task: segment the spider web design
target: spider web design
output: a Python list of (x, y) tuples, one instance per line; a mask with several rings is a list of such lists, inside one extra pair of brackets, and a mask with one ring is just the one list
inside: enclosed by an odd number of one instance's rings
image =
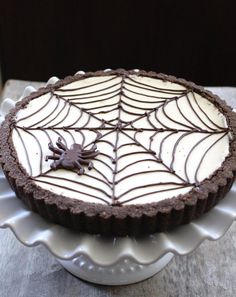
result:
[[(157, 201), (168, 193), (167, 199), (180, 193), (184, 193), (197, 186), (201, 180), (201, 168), (210, 153), (214, 153), (214, 148), (228, 139), (230, 131), (206, 112), (196, 93), (178, 84), (172, 83), (165, 88), (156, 84), (156, 79), (146, 80), (133, 75), (113, 75), (86, 79), (71, 83), (44, 95), (40, 97), (40, 103), (31, 105), (34, 107), (25, 110), (17, 119), (14, 131), (24, 152), (25, 161), (22, 161), (35, 182), (57, 189), (58, 193), (64, 193), (86, 201), (89, 197), (89, 201), (105, 203), (109, 205), (117, 205), (131, 203), (139, 203), (140, 199), (146, 203), (151, 195), (153, 201)], [(95, 167), (90, 171), (86, 170), (84, 176), (79, 176), (74, 172), (62, 170), (53, 171), (50, 167), (50, 162), (45, 162), (45, 156), (51, 154), (47, 147), (49, 142), (54, 145), (59, 136), (68, 148), (74, 143), (80, 143), (83, 147), (88, 149), (96, 143), (100, 153), (93, 162)], [(36, 152), (35, 156), (38, 162), (32, 162), (31, 154), (32, 148)], [(193, 159), (198, 155), (193, 169)], [(63, 171), (61, 175), (56, 171)], [(37, 101), (38, 97), (31, 102)]]

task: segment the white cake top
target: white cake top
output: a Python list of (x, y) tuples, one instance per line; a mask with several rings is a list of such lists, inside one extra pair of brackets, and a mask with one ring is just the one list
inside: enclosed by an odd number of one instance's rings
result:
[[(20, 163), (38, 186), (58, 194), (88, 202), (103, 203), (110, 205), (120, 204), (141, 204), (158, 201), (188, 192), (200, 182), (209, 177), (219, 168), (229, 152), (229, 133), (225, 117), (209, 100), (179, 84), (148, 77), (133, 75), (106, 75), (77, 80), (53, 91), (32, 99), (25, 108), (18, 111), (16, 118), (16, 124), (12, 134), (13, 141)], [(59, 168), (55, 169), (55, 164), (60, 164), (60, 159), (66, 148), (71, 149), (74, 143), (82, 145), (83, 150), (95, 149), (92, 145), (97, 144), (98, 155), (90, 160), (93, 164), (93, 168), (89, 170), (86, 164), (79, 162), (73, 170)], [(79, 165), (84, 169), (84, 174), (78, 175)], [(58, 141), (63, 144), (58, 148)], [(48, 155), (50, 160), (45, 160)]]

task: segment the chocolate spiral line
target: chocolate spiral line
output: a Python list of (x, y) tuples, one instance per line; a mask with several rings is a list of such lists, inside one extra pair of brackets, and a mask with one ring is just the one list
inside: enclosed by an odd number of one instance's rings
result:
[(117, 161), (125, 157), (138, 154), (155, 154), (155, 152), (151, 151), (153, 152), (149, 151), (133, 151), (135, 152), (130, 152), (119, 156), (117, 157)]
[[(51, 138), (47, 130), (46, 130), (42, 128), (42, 129), (39, 130), (43, 132), (46, 134), (46, 135), (49, 141), (48, 143), (53, 143)], [(28, 128), (27, 130), (29, 130)]]
[(204, 115), (216, 128), (220, 129), (224, 129), (224, 128), (218, 125), (210, 119), (210, 118), (201, 107), (198, 102), (194, 93), (195, 92), (191, 92), (193, 96), (195, 102), (200, 110)]
[(194, 113), (197, 117), (203, 124), (204, 125), (209, 129), (213, 131), (215, 131), (217, 130), (210, 127), (210, 126), (206, 124), (203, 120), (194, 109), (190, 100), (189, 101), (189, 97), (187, 93), (186, 95), (187, 101), (189, 105), (193, 111)]
[(154, 159), (141, 159), (143, 160), (138, 160), (130, 163), (125, 166), (116, 172), (119, 173), (123, 171), (127, 168), (132, 166), (132, 165), (144, 162), (151, 162), (156, 163), (162, 163), (161, 159), (159, 162), (157, 161), (159, 160)]
[[(128, 99), (135, 102), (143, 103), (143, 101), (135, 99), (131, 97), (124, 93), (123, 96)], [(162, 103), (166, 101), (162, 99), (164, 98), (160, 98), (163, 100), (151, 101), (146, 100), (145, 103), (154, 104)]]
[[(57, 112), (55, 116), (53, 116), (53, 118), (47, 122), (43, 124), (43, 127), (47, 126), (48, 124), (53, 122), (64, 110), (67, 106), (66, 102), (64, 102), (64, 104)], [(57, 125), (51, 125), (53, 126), (49, 126), (53, 128), (53, 127)], [(58, 101), (59, 103), (59, 100)]]
[[(87, 173), (84, 173), (84, 175), (90, 178), (93, 178), (104, 184), (111, 189), (112, 189), (111, 183), (112, 185), (112, 183), (108, 181), (108, 183), (102, 179), (91, 175)], [(100, 171), (96, 170), (98, 173), (102, 173)], [(107, 193), (108, 197), (110, 197), (109, 193), (108, 195)]]
[[(151, 195), (164, 192), (178, 190), (184, 188), (191, 187), (194, 185), (188, 184), (190, 185), (185, 185), (172, 188), (165, 189), (161, 190), (152, 191), (152, 192), (145, 193), (145, 196)], [(143, 194), (139, 195), (138, 195), (134, 197), (122, 201), (122, 204), (136, 200), (144, 196), (143, 195)]]
[[(109, 205), (109, 203), (104, 199), (100, 197), (91, 194), (86, 192), (87, 193), (69, 187), (60, 185), (61, 184), (54, 183), (47, 181), (39, 179), (36, 179), (32, 178), (34, 181), (50, 185), (61, 188), (62, 189), (67, 190), (81, 194), (86, 194), (86, 196), (88, 196), (104, 202), (105, 203)], [(67, 179), (53, 176), (54, 179), (59, 180), (67, 180)], [(44, 177), (51, 178), (50, 174)], [(69, 183), (70, 182), (74, 182), (73, 181), (68, 179)]]
[[(118, 101), (114, 103), (101, 106), (90, 108), (86, 109), (88, 108), (84, 108), (84, 110), (89, 110), (90, 113), (91, 111), (105, 108), (115, 106), (117, 105), (119, 100), (116, 100)], [(93, 112), (93, 114), (97, 114), (95, 113)], [(106, 112), (108, 111), (103, 111)]]
[[(136, 85), (132, 84), (128, 82), (126, 82), (126, 84), (131, 86), (138, 87), (136, 86), (139, 85), (143, 86), (142, 89), (145, 90), (145, 89), (151, 91), (155, 91), (160, 92), (166, 94), (176, 94), (176, 95), (180, 94), (184, 94), (186, 91), (186, 89), (182, 90), (168, 89), (163, 88), (159, 88), (154, 86), (143, 83), (140, 82), (135, 80), (130, 77), (127, 77), (127, 80), (130, 81), (134, 82)], [(144, 88), (147, 87), (149, 88)]]
[[(54, 113), (57, 109), (59, 105), (60, 101), (58, 100), (57, 99), (57, 103), (53, 110), (48, 114), (46, 114), (46, 116), (42, 119), (31, 125), (28, 127), (32, 127), (37, 125), (43, 122), (44, 121)], [(50, 97), (52, 98), (49, 100), (50, 102), (53, 97)], [(28, 118), (33, 116), (31, 115), (29, 116), (28, 117)], [(48, 105), (47, 103), (46, 105)]]
[[(157, 109), (156, 111), (155, 109), (154, 116), (154, 117), (157, 122), (158, 123), (167, 130), (169, 130), (172, 128), (168, 126), (163, 123), (158, 117), (158, 111), (160, 114), (161, 109)], [(152, 124), (154, 128), (156, 126)]]
[[(56, 89), (56, 91), (65, 92), (77, 91), (80, 90), (92, 87), (103, 84), (116, 79), (117, 77), (118, 76), (113, 76), (108, 79), (104, 81), (99, 82), (88, 85), (89, 86), (84, 86), (76, 88), (69, 89), (69, 88), (64, 89), (62, 88)], [(90, 93), (94, 93), (92, 92), (94, 91), (90, 92)]]
[(15, 130), (19, 138), (21, 143), (23, 146), (25, 154), (27, 160), (27, 164), (30, 170), (30, 175), (32, 175), (32, 168), (29, 158), (29, 154), (28, 154), (26, 146), (23, 140), (21, 135), (18, 130), (19, 129), (15, 127), (14, 130), (14, 132)]
[(132, 112), (126, 109), (122, 106), (121, 105), (120, 110), (121, 110), (126, 113), (132, 115), (136, 116), (140, 116), (140, 113), (134, 112)]
[(97, 158), (96, 161), (101, 163), (107, 167), (109, 169), (110, 169), (111, 172), (113, 172), (113, 168), (105, 162), (102, 160)]
[(69, 99), (69, 101), (74, 103), (75, 104), (86, 105), (87, 103), (87, 105), (95, 103), (97, 103), (109, 100), (114, 98), (119, 95), (119, 88), (113, 95), (102, 99), (91, 101), (82, 102), (81, 103), (80, 98), (77, 98), (78, 101)]
[(63, 127), (63, 131), (68, 134), (69, 134), (72, 140), (72, 143), (76, 143), (75, 137), (73, 135), (73, 133), (72, 133), (64, 128)]
[(94, 166), (93, 169), (94, 170), (100, 175), (105, 179), (103, 180), (106, 180), (109, 185), (112, 184), (112, 181), (111, 181), (100, 171), (95, 167), (97, 166)]
[[(73, 97), (68, 99), (73, 102), (77, 100), (80, 104), (89, 103), (101, 102), (114, 97), (117, 96), (117, 92), (118, 94), (120, 90), (120, 86), (121, 82), (119, 80), (119, 82), (106, 88), (99, 90), (94, 91), (92, 92), (96, 94), (95, 95), (91, 95), (91, 93), (81, 94), (74, 94), (74, 96), (80, 96), (75, 98)], [(117, 86), (119, 87), (111, 91), (105, 92), (103, 91), (107, 89), (108, 90), (112, 89)], [(88, 95), (90, 96), (83, 97), (79, 97), (83, 95)], [(94, 100), (90, 100), (93, 99), (93, 98), (97, 98), (99, 99)], [(104, 98), (100, 99), (98, 98), (100, 97), (106, 97)], [(67, 96), (70, 97), (73, 95), (73, 94), (69, 95)], [(89, 101), (83, 102), (87, 99), (87, 100), (90, 99)], [(101, 94), (97, 94), (98, 92), (102, 92)], [(66, 98), (66, 96), (61, 96), (64, 98)], [(107, 97), (106, 96), (108, 95), (112, 95)]]
[[(137, 107), (133, 105), (122, 100), (119, 102), (124, 103), (122, 104), (132, 108), (137, 109), (139, 109)], [(145, 110), (149, 110), (154, 108), (147, 107), (147, 108), (142, 107), (142, 111)], [(124, 97), (130, 99), (127, 95), (124, 94)], [(141, 115), (143, 114), (143, 112), (137, 114)], [(163, 100), (162, 102), (164, 102)], [(147, 101), (146, 103), (148, 103)]]
[[(187, 156), (186, 161), (185, 159), (184, 170), (186, 179), (189, 183), (190, 180), (187, 172), (187, 168), (188, 162), (192, 154), (196, 147), (197, 149), (198, 145), (208, 138), (212, 136), (212, 134), (209, 134), (207, 135), (203, 138), (198, 141), (191, 149)], [(197, 183), (196, 176), (193, 178), (195, 179), (195, 183)]]
[[(71, 109), (71, 105), (67, 106), (69, 105), (65, 103), (65, 107), (69, 107), (67, 109), (67, 111), (65, 115), (61, 120), (57, 122), (53, 125), (49, 126), (51, 127), (55, 127), (59, 125), (67, 118), (69, 114)], [(60, 114), (59, 112), (58, 116)], [(46, 125), (45, 123), (44, 126)]]
[[(166, 118), (171, 121), (186, 128), (191, 129), (192, 129), (192, 127), (182, 123), (183, 122), (179, 122), (175, 120), (168, 115), (166, 111), (166, 107), (169, 103), (169, 101), (166, 101), (166, 102), (163, 106), (162, 110)], [(170, 102), (173, 102), (174, 101), (174, 102), (178, 100), (174, 100)]]
[[(86, 183), (85, 183), (78, 181), (73, 180), (63, 177), (54, 176), (48, 175), (44, 176), (44, 174), (41, 174), (40, 177), (54, 178), (55, 179), (61, 180), (65, 180), (69, 182), (77, 185), (81, 185), (88, 188), (91, 188), (99, 192), (104, 194), (105, 196), (110, 197), (110, 195), (105, 191), (97, 187), (90, 185), (89, 185)], [(98, 179), (97, 178), (93, 176), (94, 179)], [(109, 186), (107, 183), (106, 185), (109, 187)], [(40, 181), (39, 179), (38, 181)]]
[(198, 178), (197, 178), (199, 170), (205, 157), (209, 151), (210, 151), (213, 146), (223, 138), (225, 137), (227, 133), (225, 133), (210, 146), (208, 148), (204, 153), (199, 163), (194, 177), (197, 183), (199, 182)]
[[(99, 115), (103, 114), (107, 114), (109, 112), (117, 110), (117, 108), (115, 107), (109, 110), (103, 110), (99, 112), (93, 112), (93, 115), (98, 115), (99, 113)], [(115, 103), (113, 106), (116, 105)]]
[[(86, 113), (89, 117), (88, 121), (90, 120), (91, 116), (92, 117), (98, 121), (103, 123), (104, 119), (101, 119), (94, 114), (83, 108), (81, 108), (72, 102), (70, 102), (71, 105), (82, 112), (82, 113)], [(107, 124), (112, 127), (116, 126), (110, 123), (112, 121), (107, 122), (106, 120), (106, 124)], [(88, 122), (87, 123), (83, 125), (83, 127), (87, 127), (85, 126), (88, 125)], [(61, 97), (61, 99), (66, 101), (65, 99)], [(81, 127), (75, 127), (78, 128), (83, 128)]]
[[(161, 99), (159, 100), (162, 101), (163, 99), (167, 99), (162, 97), (164, 96), (155, 96), (142, 93), (136, 92), (130, 89), (125, 86), (124, 85), (123, 89), (131, 93), (141, 96), (149, 98)], [(160, 101), (156, 100), (158, 101), (151, 101), (146, 100), (144, 101), (148, 103), (157, 102), (157, 103)], [(133, 98), (132, 98), (135, 101), (140, 102), (144, 102)], [(168, 98), (169, 99), (174, 99), (175, 97), (176, 96)]]
[[(170, 89), (158, 87), (141, 82), (128, 75), (119, 74), (98, 82), (75, 88), (58, 88), (51, 92), (50, 96), (43, 105), (31, 114), (16, 120), (15, 129), (23, 146), (30, 173), (32, 176), (32, 169), (27, 148), (18, 129), (22, 129), (33, 137), (40, 148), (40, 171), (38, 175), (31, 178), (36, 181), (89, 196), (111, 205), (120, 205), (141, 198), (144, 194), (124, 199), (127, 194), (142, 188), (152, 189), (153, 187), (168, 186), (168, 189), (156, 190), (149, 192), (145, 192), (145, 196), (162, 192), (178, 190), (184, 188), (198, 186), (198, 174), (207, 153), (220, 141), (229, 134), (230, 128), (221, 127), (211, 119), (201, 106), (192, 90), (185, 89)], [(49, 131), (60, 137), (66, 146), (68, 145), (65, 133), (69, 135), (75, 144), (78, 136), (76, 133), (80, 134), (82, 139), (81, 145), (85, 148), (97, 143), (104, 143), (112, 147), (113, 156), (106, 151), (101, 151), (95, 160), (95, 165), (91, 173), (84, 173), (91, 180), (95, 179), (105, 185), (110, 189), (109, 193), (89, 183), (85, 183), (61, 177), (49, 175), (51, 170), (42, 173), (43, 152), (42, 145), (32, 131), (43, 131), (51, 144), (52, 140)], [(152, 173), (168, 173), (179, 180), (179, 182), (172, 181), (146, 184), (128, 189), (121, 194), (117, 195), (116, 190), (117, 186), (136, 176)], [(193, 133), (201, 133), (205, 136), (191, 147), (183, 164), (184, 170), (184, 178), (175, 172), (175, 162), (176, 152), (180, 142)], [(218, 133), (220, 137), (212, 143), (203, 153), (198, 163), (193, 182), (191, 183), (187, 168), (188, 163), (196, 148), (205, 140)], [(41, 177), (74, 183), (92, 189), (109, 198), (109, 202), (101, 197), (67, 187), (67, 186), (40, 179)], [(178, 135), (171, 152), (171, 161), (169, 167), (163, 160), (164, 143), (174, 134)], [(23, 125), (24, 121), (47, 109), (48, 105), (53, 100), (57, 100), (56, 106), (45, 116), (35, 123), (27, 127)], [(139, 171), (132, 169), (131, 173), (118, 178), (118, 174), (123, 172), (127, 169), (146, 162), (152, 162), (162, 167), (157, 169), (142, 169), (138, 166)], [(180, 100), (184, 100), (203, 128), (188, 118), (180, 108)], [(186, 122), (172, 117), (168, 113), (168, 106), (172, 101), (176, 106), (178, 113)], [(119, 154), (120, 149), (128, 146), (134, 146), (140, 148), (136, 151)], [(144, 131), (152, 132), (146, 145), (139, 141)], [(152, 149), (153, 140), (161, 136), (158, 155)], [(59, 127), (70, 118), (71, 112), (75, 113), (75, 108), (78, 116), (72, 123)], [(140, 156), (149, 154), (149, 158), (141, 159), (130, 162), (129, 157), (136, 154)], [(86, 131), (92, 131), (96, 134), (89, 143), (85, 143), (86, 139)], [(112, 180), (98, 167), (99, 163), (106, 167), (111, 173)], [(145, 119), (147, 126), (135, 128), (138, 122)], [(127, 164), (119, 169), (120, 159), (127, 160)], [(110, 134), (115, 134), (115, 141), (113, 142), (106, 138)], [(92, 120), (96, 120), (99, 126), (92, 126)], [(171, 127), (172, 123), (180, 126), (180, 128)], [(134, 94), (145, 98), (133, 98)], [(95, 90), (90, 90), (95, 86), (99, 87)], [(127, 120), (127, 114), (133, 120)], [(162, 133), (169, 133), (162, 138)], [(143, 108), (137, 104), (147, 105)], [(79, 125), (82, 119), (85, 124)], [(99, 175), (93, 176), (93, 171)], [(116, 110), (117, 116), (112, 115)], [(64, 101), (61, 108), (60, 101)], [(145, 100), (150, 97), (154, 100)], [(163, 120), (159, 117), (161, 112)], [(165, 120), (171, 124), (166, 125)], [(101, 102), (106, 102), (102, 107)], [(105, 119), (109, 114), (109, 120)], [(60, 121), (54, 121), (60, 117)], [(215, 127), (209, 126), (208, 122)], [(115, 82), (110, 84), (111, 80)], [(128, 132), (132, 132), (131, 136)]]
[[(95, 139), (90, 142), (85, 146), (83, 147), (86, 148), (95, 143), (97, 143), (97, 141), (101, 139), (101, 136), (98, 140), (97, 138), (97, 136)], [(114, 132), (113, 130), (109, 129), (108, 128), (108, 132), (104, 133), (102, 136), (103, 138), (110, 134)], [(90, 132), (91, 130), (95, 130), (97, 129), (93, 129), (89, 128)], [(113, 144), (111, 143), (110, 143), (111, 145)]]
[(137, 143), (138, 143), (137, 138), (138, 133), (140, 133), (144, 131), (142, 130), (136, 130), (134, 134), (134, 139), (136, 142)]
[[(104, 96), (111, 94), (115, 94), (114, 93), (119, 91), (120, 89), (120, 82), (121, 84), (120, 80), (119, 82), (105, 88), (99, 90), (91, 91), (86, 93), (74, 94), (70, 94), (68, 95), (64, 94), (63, 96), (57, 93), (55, 94), (63, 98), (70, 98), (67, 100), (74, 101), (79, 100), (79, 101), (83, 100), (82, 101), (87, 99), (96, 98)], [(100, 93), (102, 94), (98, 94), (96, 93), (107, 91), (105, 90), (109, 90), (119, 85), (119, 88), (111, 91), (110, 92)], [(99, 100), (95, 101), (97, 102), (101, 101)], [(97, 94), (95, 95), (90, 95), (92, 94)], [(111, 96), (111, 97), (112, 98), (114, 95)], [(84, 95), (86, 97), (83, 97)], [(82, 97), (80, 97), (81, 95)], [(106, 99), (108, 99), (107, 97)], [(86, 96), (87, 95), (89, 96)]]
[[(137, 172), (133, 174), (132, 175), (133, 176), (142, 175), (140, 174), (147, 173), (145, 174), (150, 173), (161, 173), (159, 172), (165, 173), (169, 173), (169, 171), (167, 170), (145, 170), (147, 171)], [(118, 180), (117, 179), (117, 184), (122, 181), (130, 177), (131, 175), (126, 175), (128, 176), (125, 176), (121, 178)]]
[(149, 150), (152, 150), (152, 143), (154, 139), (155, 136), (157, 135), (158, 131), (154, 132), (149, 138)]
[[(83, 115), (83, 112), (80, 108), (79, 111), (80, 112), (79, 116), (72, 124), (65, 126), (64, 127), (68, 129), (73, 126), (77, 124), (80, 120)], [(70, 106), (72, 106), (71, 103)]]
[(162, 139), (160, 143), (159, 156), (158, 155), (159, 159), (162, 159), (162, 155), (163, 147), (164, 143), (168, 138), (177, 133), (178, 132), (174, 131), (168, 134)]
[(191, 128), (192, 130), (192, 127), (197, 128), (195, 129), (201, 130), (201, 129), (200, 127), (196, 125), (185, 116), (181, 110), (179, 106), (179, 100), (176, 99), (175, 102), (178, 110), (182, 117), (192, 126)]
[(106, 140), (102, 139), (100, 139), (95, 142), (100, 143), (98, 142), (102, 143), (101, 142), (108, 144), (113, 148), (115, 147), (115, 145)]
[(80, 134), (82, 138), (82, 142), (81, 143), (82, 147), (84, 147), (85, 141), (85, 136), (83, 132), (80, 130), (78, 129), (74, 130)]
[(170, 169), (173, 173), (174, 169), (173, 164), (174, 164), (175, 158), (175, 154), (178, 146), (182, 139), (189, 135), (190, 133), (191, 135), (191, 132), (187, 132), (183, 134), (181, 135), (183, 136), (180, 136), (174, 145), (174, 147), (172, 151), (172, 158), (170, 166)]
[(133, 188), (126, 191), (119, 195), (118, 198), (120, 198), (126, 195), (127, 194), (139, 189), (142, 189), (148, 187), (161, 186), (170, 185), (174, 185), (182, 187), (190, 186), (191, 185), (187, 184), (172, 182), (161, 182), (159, 183), (152, 183), (139, 186), (135, 187), (133, 187)]
[[(42, 173), (43, 159), (43, 153), (42, 148), (39, 141), (35, 135), (29, 131), (26, 130), (28, 129), (23, 128), (19, 128), (21, 129), (26, 133), (32, 136), (36, 141), (39, 147), (40, 153), (40, 158), (39, 156), (40, 160), (40, 174)], [(32, 175), (32, 172), (31, 173)]]
[(27, 116), (23, 117), (19, 119), (17, 119), (17, 121), (18, 123), (24, 120), (34, 116), (35, 115), (46, 107), (50, 102), (54, 95), (55, 94), (51, 93), (49, 98), (45, 104), (34, 112)]
[[(117, 150), (121, 149), (123, 147), (132, 145), (135, 143), (130, 143), (132, 142), (128, 143), (122, 144), (117, 147)], [(137, 132), (139, 132), (138, 130)]]
[[(174, 172), (172, 172), (172, 171), (167, 165), (163, 163), (163, 161), (158, 158), (154, 153), (153, 155), (153, 151), (150, 152), (147, 148), (140, 143), (138, 143), (138, 146), (140, 146), (147, 152), (152, 155), (154, 159), (155, 159), (159, 162), (161, 162), (163, 166), (169, 170), (169, 172), (173, 173), (177, 178), (184, 182), (185, 182), (185, 180), (179, 176), (179, 175)], [(126, 135), (128, 137), (132, 139), (128, 134), (123, 131), (121, 132)]]

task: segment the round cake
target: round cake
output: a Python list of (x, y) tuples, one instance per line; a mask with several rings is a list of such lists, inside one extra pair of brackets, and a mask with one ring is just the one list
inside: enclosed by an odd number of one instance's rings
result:
[(228, 192), (234, 180), (236, 169), (236, 117), (230, 108), (216, 96), (193, 83), (167, 75), (135, 70), (130, 71), (120, 70), (101, 71), (75, 75), (41, 89), (17, 103), (7, 116), (0, 130), (1, 144), (0, 144), (2, 168), (14, 191), (33, 211), (54, 222), (84, 232), (118, 236), (148, 234), (169, 229), (191, 221), (210, 209)]

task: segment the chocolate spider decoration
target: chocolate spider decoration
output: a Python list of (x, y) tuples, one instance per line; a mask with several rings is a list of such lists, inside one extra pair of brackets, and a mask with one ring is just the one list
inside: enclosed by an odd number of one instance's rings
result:
[(90, 150), (85, 150), (82, 146), (82, 145), (76, 143), (72, 144), (69, 149), (64, 143), (63, 145), (61, 138), (59, 137), (56, 143), (57, 147), (53, 146), (54, 145), (50, 142), (48, 145), (49, 149), (55, 154), (51, 155), (47, 155), (45, 159), (47, 161), (50, 159), (55, 161), (50, 165), (53, 170), (54, 170), (62, 168), (63, 169), (68, 169), (77, 172), (79, 176), (80, 175), (84, 174), (84, 169), (82, 165), (87, 165), (89, 170), (93, 169), (93, 164), (90, 159), (92, 159), (96, 157), (99, 153), (99, 152), (95, 143)]

